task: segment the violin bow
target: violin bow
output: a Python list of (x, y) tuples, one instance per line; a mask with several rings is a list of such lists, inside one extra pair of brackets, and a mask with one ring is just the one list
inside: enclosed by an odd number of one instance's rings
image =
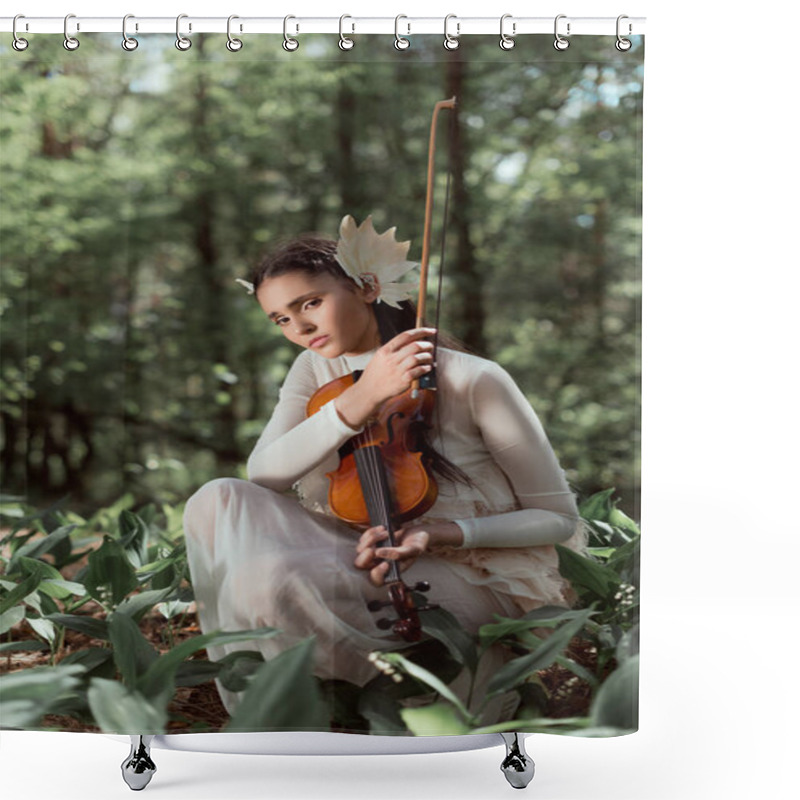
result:
[[(438, 101), (434, 107), (431, 125), (429, 143), (425, 210), (421, 260), (420, 267), (420, 280), (417, 307), (416, 328), (422, 327), (426, 316), (427, 294), (433, 208), (433, 187), (435, 172), (436, 131), (439, 111), (443, 109), (454, 109), (456, 105), (456, 96), (446, 100)], [(426, 388), (435, 389), (435, 367), (436, 341), (438, 334), (438, 329), (434, 339), (434, 369), (426, 375), (415, 379), (412, 384), (412, 396), (415, 396), (420, 388)], [(439, 285), (439, 298), (441, 298), (442, 273), (440, 264)], [(439, 301), (437, 305), (437, 329), (438, 325)], [(449, 197), (449, 172), (447, 197)]]

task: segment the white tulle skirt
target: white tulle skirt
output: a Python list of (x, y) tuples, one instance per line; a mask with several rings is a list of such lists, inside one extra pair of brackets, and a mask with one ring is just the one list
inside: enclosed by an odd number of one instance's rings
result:
[[(331, 517), (306, 510), (293, 496), (276, 492), (245, 480), (224, 478), (205, 483), (187, 502), (184, 521), (189, 564), (202, 632), (232, 631), (269, 626), (283, 631), (274, 638), (207, 648), (211, 660), (218, 661), (234, 650), (257, 649), (267, 661), (309, 636), (315, 636), (315, 674), (324, 679), (342, 679), (361, 686), (379, 674), (368, 657), (372, 651), (389, 649), (400, 641), (391, 630), (381, 630), (376, 623), (383, 614), (368, 611), (368, 600), (387, 600), (386, 589), (371, 585), (367, 571), (354, 567), (359, 532)], [(482, 578), (486, 563), (472, 571), (444, 554), (424, 554), (403, 575), (408, 584), (422, 579), (432, 584), (427, 598), (453, 614), (472, 633), (498, 615), (518, 618), (523, 610), (513, 598)], [(508, 656), (500, 648), (483, 659), (473, 694), (474, 705), (482, 703), (481, 688)], [(496, 698), (481, 717), (485, 725), (505, 718), (512, 698)], [(217, 682), (220, 696), (229, 713), (234, 713), (238, 696)], [(468, 691), (469, 676), (463, 673), (451, 686), (463, 699)], [(541, 603), (563, 602), (562, 583), (553, 583), (552, 597), (541, 597)]]

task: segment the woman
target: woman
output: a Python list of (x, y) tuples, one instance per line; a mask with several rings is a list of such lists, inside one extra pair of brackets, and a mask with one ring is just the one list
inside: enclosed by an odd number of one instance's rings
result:
[[(380, 630), (366, 602), (386, 599), (385, 580), (390, 560), (397, 561), (407, 583), (424, 580), (431, 584), (429, 600), (451, 612), (470, 633), (499, 615), (513, 618), (541, 605), (568, 605), (574, 599), (557, 569), (556, 542), (581, 551), (585, 546), (575, 502), (537, 416), (507, 372), (493, 362), (448, 346), (436, 349), (437, 396), (433, 423), (423, 450), (437, 474), (438, 498), (426, 515), (396, 532), (396, 547), (383, 546), (387, 534), (381, 527), (358, 531), (335, 518), (327, 505), (328, 473), (337, 468), (339, 448), (359, 432), (379, 407), (433, 368), (432, 328), (414, 328), (413, 308), (406, 299), (413, 285), (395, 282), (415, 265), (405, 259), (410, 244), (394, 241), (394, 228), (378, 236), (369, 217), (359, 228), (349, 215), (342, 222), (339, 242), (309, 235), (288, 243), (259, 265), (249, 286), (267, 316), (291, 342), (304, 348), (289, 370), (273, 414), (248, 459), (248, 480), (220, 479), (205, 485), (188, 501), (184, 518), (189, 560), (203, 631), (274, 626), (284, 633), (256, 644), (267, 659), (313, 634), (316, 638), (315, 674), (363, 685), (377, 674), (369, 653), (391, 648), (397, 640), (391, 630)], [(308, 418), (305, 413), (309, 399), (321, 385), (358, 369), (359, 380)], [(482, 703), (481, 688), (504, 659), (500, 650), (484, 660), (472, 696), (476, 707)], [(486, 725), (514, 712), (499, 699), (483, 714)], [(224, 704), (232, 712), (237, 696), (219, 686)], [(212, 659), (222, 658), (232, 647), (209, 648)], [(467, 694), (463, 679), (452, 684), (455, 692)]]

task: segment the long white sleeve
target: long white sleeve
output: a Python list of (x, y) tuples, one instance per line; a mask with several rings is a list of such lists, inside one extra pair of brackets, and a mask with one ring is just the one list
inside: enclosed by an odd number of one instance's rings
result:
[(490, 453), (507, 478), (521, 506), (520, 510), (487, 516), (455, 520), (464, 533), (463, 548), (493, 547), (520, 547), (551, 544), (563, 542), (573, 534), (579, 517), (575, 500), (539, 420), (529, 403), (508, 373), (497, 364), (486, 362), (486, 368), (477, 372), (471, 385), (468, 399), (471, 414)]
[(332, 401), (325, 404), (316, 414), (306, 418), (306, 409), (308, 401), (318, 387), (310, 362), (304, 353), (295, 360), (282, 386), (274, 413), (258, 440), (248, 460), (247, 473), (249, 480), (270, 489), (284, 492), (359, 431), (348, 426), (339, 416)]

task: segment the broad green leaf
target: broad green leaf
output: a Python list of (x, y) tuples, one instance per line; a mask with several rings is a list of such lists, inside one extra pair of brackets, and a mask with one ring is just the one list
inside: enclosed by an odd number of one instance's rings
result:
[(370, 734), (375, 735), (408, 735), (409, 733), (405, 723), (400, 715), (400, 707), (397, 699), (387, 692), (374, 691), (362, 691), (358, 706), (358, 713), (370, 723)]
[(106, 534), (101, 547), (90, 554), (88, 569), (84, 578), (84, 583), (91, 596), (102, 604), (115, 607), (121, 603), (128, 594), (139, 586), (132, 566), (120, 544)]
[(20, 602), (27, 596), (36, 590), (43, 579), (42, 573), (37, 572), (29, 574), (0, 600), (0, 616), (13, 606)]
[[(25, 640), (17, 642), (13, 641), (0, 644), (0, 653), (12, 651), (39, 651), (48, 649), (48, 645), (45, 643), (38, 640)], [(1, 630), (2, 626), (0, 624), (0, 633), (5, 632)]]
[(26, 616), (26, 608), (23, 606), (15, 606), (0, 614), (0, 634), (5, 634), (13, 627), (20, 623)]
[(107, 733), (130, 734), (160, 734), (166, 731), (167, 716), (166, 707), (159, 708), (138, 692), (127, 688), (117, 681), (93, 677), (88, 690), (88, 702), (95, 720), (101, 729)]
[(231, 691), (240, 692), (246, 689), (250, 678), (264, 661), (263, 657), (260, 652), (242, 650), (231, 653), (216, 663), (220, 665), (219, 679), (223, 686)]
[(54, 646), (58, 637), (58, 632), (53, 622), (45, 618), (28, 617), (27, 622), (30, 627), (52, 647)]
[(461, 713), (465, 720), (471, 720), (471, 715), (464, 704), (446, 684), (434, 674), (397, 653), (381, 653), (380, 658), (400, 668), (405, 672), (436, 691), (453, 704)]
[(183, 602), (179, 600), (174, 600), (160, 603), (156, 606), (156, 611), (168, 620), (187, 611), (192, 606), (192, 602)]
[(497, 622), (481, 626), (478, 632), (482, 647), (487, 648), (500, 639), (537, 628), (552, 628), (566, 621), (572, 620), (583, 613), (579, 611), (553, 606), (537, 608), (518, 619), (503, 618), (496, 615)]
[[(60, 661), (59, 666), (70, 664), (78, 664), (85, 668), (87, 675), (102, 665), (107, 664), (113, 660), (113, 652), (107, 648), (90, 647), (71, 653)], [(113, 677), (113, 663), (112, 666), (112, 674), (108, 677)]]
[(468, 727), (452, 705), (445, 703), (436, 703), (431, 705), (414, 708), (404, 708), (400, 710), (400, 715), (408, 728), (415, 736), (431, 736), (462, 735), (470, 732), (470, 728)]
[(311, 637), (262, 665), (253, 676), (247, 690), (241, 695), (237, 709), (226, 727), (226, 731), (241, 731), (329, 730), (330, 724), (327, 714), (327, 706), (320, 696), (315, 679), (312, 673), (314, 641)]
[(118, 605), (115, 611), (126, 615), (138, 621), (151, 609), (156, 605), (166, 599), (173, 591), (169, 588), (158, 590), (150, 590), (136, 593), (129, 596)]
[(108, 622), (109, 635), (113, 648), (114, 660), (125, 684), (132, 689), (137, 688), (139, 680), (159, 657), (158, 653), (150, 644), (141, 632), (135, 621), (128, 615), (116, 612), (109, 615)]
[(608, 522), (612, 507), (611, 497), (616, 490), (615, 487), (603, 490), (592, 495), (579, 505), (579, 510), (580, 516), (587, 520), (594, 520)]
[(43, 538), (37, 538), (31, 539), (19, 548), (13, 555), (10, 561), (9, 568), (9, 572), (13, 571), (17, 565), (18, 560), (23, 557), (28, 557), (37, 559), (54, 549), (61, 542), (65, 540), (69, 541), (70, 534), (77, 526), (75, 523), (61, 526)]
[(569, 644), (570, 640), (582, 629), (584, 625), (595, 612), (592, 607), (583, 611), (577, 616), (555, 631), (533, 652), (509, 662), (499, 669), (490, 681), (487, 687), (487, 694), (492, 695), (504, 692), (514, 687), (532, 673), (550, 666), (563, 652)]
[(127, 509), (123, 509), (119, 515), (120, 544), (134, 567), (140, 567), (147, 563), (147, 550), (148, 528), (146, 524), (138, 515)]
[(638, 672), (639, 656), (633, 656), (615, 670), (600, 687), (592, 703), (590, 716), (593, 725), (597, 727), (608, 727), (631, 732), (638, 730), (639, 684)]
[(0, 676), (0, 717), (3, 727), (24, 729), (36, 726), (43, 716), (51, 712), (63, 698), (75, 691), (81, 682), (80, 677), (84, 672), (84, 667), (77, 665), (59, 667), (40, 667), (28, 669)]
[(576, 589), (583, 588), (595, 595), (605, 600), (610, 600), (618, 588), (621, 581), (620, 577), (611, 569), (575, 552), (559, 544), (555, 545), (559, 560), (559, 571), (562, 576), (571, 582)]
[(266, 628), (233, 632), (213, 632), (186, 640), (158, 658), (141, 678), (138, 687), (146, 697), (155, 698), (167, 691), (171, 694), (174, 683), (174, 676), (180, 664), (196, 652), (212, 645), (220, 645), (245, 642), (260, 638), (270, 638), (280, 633), (278, 629), (266, 627)]
[(60, 579), (47, 578), (38, 586), (38, 591), (57, 599), (65, 599), (71, 596), (76, 596), (81, 597), (86, 595), (87, 591), (84, 585), (76, 582)]
[(189, 660), (181, 664), (176, 671), (174, 678), (174, 686), (194, 686), (203, 684), (217, 677), (221, 673), (221, 668), (219, 662), (212, 662), (204, 660)]
[(104, 640), (109, 640), (108, 623), (104, 620), (100, 619), (96, 619), (87, 615), (65, 614), (57, 613), (46, 615), (46, 618), (61, 626), (83, 633), (93, 638)]
[(440, 641), (446, 646), (453, 657), (461, 664), (466, 665), (469, 670), (474, 673), (477, 667), (478, 655), (474, 638), (468, 633), (453, 615), (441, 608), (424, 612), (420, 616), (422, 623), (423, 631)]

